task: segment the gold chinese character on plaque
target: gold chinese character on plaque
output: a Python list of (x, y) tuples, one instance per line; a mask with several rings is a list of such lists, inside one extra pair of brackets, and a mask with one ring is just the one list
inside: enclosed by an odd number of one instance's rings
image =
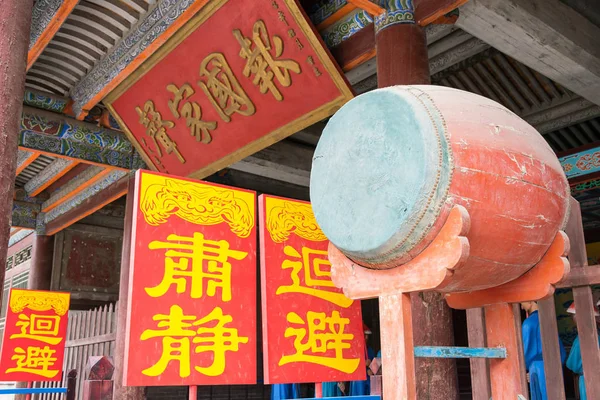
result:
[(188, 101), (184, 103), (180, 110), (180, 104), (182, 100), (186, 100), (195, 93), (191, 86), (187, 83), (178, 88), (174, 83), (167, 86), (167, 90), (174, 94), (174, 98), (168, 101), (168, 105), (174, 117), (178, 118), (181, 116), (185, 118), (186, 122), (186, 126), (190, 128), (191, 135), (195, 137), (197, 141), (207, 144), (213, 140), (210, 131), (216, 129), (218, 123), (214, 122), (206, 122), (201, 120), (202, 116), (202, 110), (198, 103)]
[(230, 122), (232, 114), (237, 113), (246, 116), (250, 116), (254, 114), (256, 110), (254, 105), (239, 83), (222, 53), (212, 53), (203, 60), (200, 67), (200, 78), (206, 78), (206, 81), (200, 80), (198, 83), (222, 119), (226, 122)]
[(140, 118), (139, 122), (146, 128), (146, 133), (152, 140), (155, 146), (156, 151), (161, 158), (162, 155), (160, 144), (167, 154), (175, 153), (178, 159), (181, 163), (185, 163), (185, 160), (177, 148), (177, 144), (171, 139), (167, 132), (167, 128), (172, 128), (176, 125), (171, 121), (163, 121), (160, 112), (156, 111), (154, 103), (151, 99), (144, 103), (143, 109), (137, 106), (135, 109)]
[(283, 52), (283, 41), (280, 36), (274, 35), (271, 40), (265, 24), (261, 19), (254, 24), (253, 28), (252, 39), (245, 37), (239, 29), (233, 31), (234, 36), (238, 41), (241, 47), (239, 55), (247, 61), (243, 71), (244, 76), (249, 77), (253, 76), (253, 84), (258, 86), (261, 93), (271, 92), (277, 101), (283, 101), (283, 96), (275, 84), (274, 79), (283, 87), (289, 87), (292, 83), (292, 78), (290, 72), (301, 73), (301, 67), (296, 61), (287, 59), (280, 59)]

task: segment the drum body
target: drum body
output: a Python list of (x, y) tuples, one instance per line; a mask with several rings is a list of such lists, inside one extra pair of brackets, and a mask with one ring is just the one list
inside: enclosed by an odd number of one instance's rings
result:
[(329, 121), (315, 151), (311, 175), (311, 201), (317, 221), (330, 241), (349, 258), (363, 266), (376, 269), (400, 268), (427, 247), (440, 230), (454, 205), (463, 205), (472, 219), (469, 234), (470, 252), (469, 263), (456, 272), (444, 291), (475, 290), (499, 285), (517, 278), (538, 262), (548, 249), (558, 231), (564, 227), (568, 213), (569, 186), (559, 161), (550, 147), (536, 130), (502, 105), (475, 94), (440, 86), (396, 86), (366, 93), (347, 103)]

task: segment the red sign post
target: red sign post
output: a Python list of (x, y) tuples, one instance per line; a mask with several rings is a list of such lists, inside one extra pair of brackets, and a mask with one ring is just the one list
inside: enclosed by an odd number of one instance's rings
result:
[(211, 0), (135, 72), (105, 99), (106, 104), (151, 169), (175, 175), (203, 178), (332, 114), (353, 96), (348, 84), (308, 22), (295, 0), (257, 0), (251, 1)]
[(241, 384), (256, 383), (256, 237), (255, 218), (256, 196), (253, 192), (142, 171), (136, 173), (129, 291), (125, 359), (124, 384), (128, 386), (145, 386)]
[(264, 195), (259, 196), (261, 259), (264, 374), (266, 384), (364, 380), (366, 376), (364, 341), (360, 302), (348, 299), (331, 281), (330, 272), (331, 265), (327, 258), (328, 241), (316, 223), (310, 203)]
[(41, 381), (60, 381), (62, 377), (62, 370), (70, 301), (70, 294), (57, 292), (11, 289), (7, 310), (0, 362), (0, 376), (3, 381), (20, 381), (24, 382)]

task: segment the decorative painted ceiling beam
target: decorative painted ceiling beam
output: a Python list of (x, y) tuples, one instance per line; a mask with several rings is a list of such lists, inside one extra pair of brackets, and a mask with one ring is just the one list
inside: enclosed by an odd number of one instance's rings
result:
[(27, 61), (27, 69), (28, 71), (58, 31), (79, 1), (80, 0), (38, 0), (33, 7), (29, 49)]
[(41, 211), (40, 205), (32, 202), (28, 202), (16, 200), (13, 203), (13, 208), (11, 226), (30, 229), (34, 229), (36, 226), (38, 216)]
[(10, 237), (9, 242), (9, 248), (24, 239), (28, 236), (35, 232), (31, 229), (21, 229), (20, 231)]
[(67, 112), (70, 101), (68, 98), (48, 93), (38, 91), (27, 88), (25, 91), (24, 100), (24, 104), (31, 107), (62, 114)]
[(53, 183), (63, 176), (79, 163), (70, 159), (57, 158), (25, 184), (24, 188), (29, 197), (35, 197)]
[(600, 147), (593, 147), (595, 148), (588, 149), (572, 154), (561, 157), (559, 159), (568, 179), (571, 179), (600, 172)]
[(16, 177), (41, 154), (38, 152), (32, 152), (19, 149), (18, 151), (17, 160)]
[(48, 212), (69, 200), (71, 198), (94, 184), (99, 180), (103, 178), (111, 172), (110, 169), (97, 166), (90, 166), (53, 193), (50, 196), (47, 200), (42, 203), (42, 212)]
[(136, 69), (200, 9), (206, 4), (209, 0), (161, 0), (133, 27), (126, 37), (119, 41), (70, 92), (74, 102), (73, 108), (77, 119), (83, 119), (87, 113), (132, 72)]
[(19, 136), (19, 146), (23, 149), (45, 153), (60, 157), (78, 160), (93, 164), (129, 170), (143, 168), (144, 164), (141, 158), (123, 133), (108, 129), (53, 113), (39, 110), (29, 107), (24, 107), (23, 111)]

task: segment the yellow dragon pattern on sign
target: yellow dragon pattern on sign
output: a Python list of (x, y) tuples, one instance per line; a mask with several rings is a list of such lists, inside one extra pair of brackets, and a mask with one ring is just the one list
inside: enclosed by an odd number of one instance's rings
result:
[(267, 214), (267, 228), (273, 241), (277, 243), (285, 242), (289, 237), (293, 233), (302, 238), (312, 241), (325, 241), (327, 238), (318, 225), (314, 216), (311, 205), (302, 203), (286, 201), (286, 200), (269, 197), (266, 204)]

